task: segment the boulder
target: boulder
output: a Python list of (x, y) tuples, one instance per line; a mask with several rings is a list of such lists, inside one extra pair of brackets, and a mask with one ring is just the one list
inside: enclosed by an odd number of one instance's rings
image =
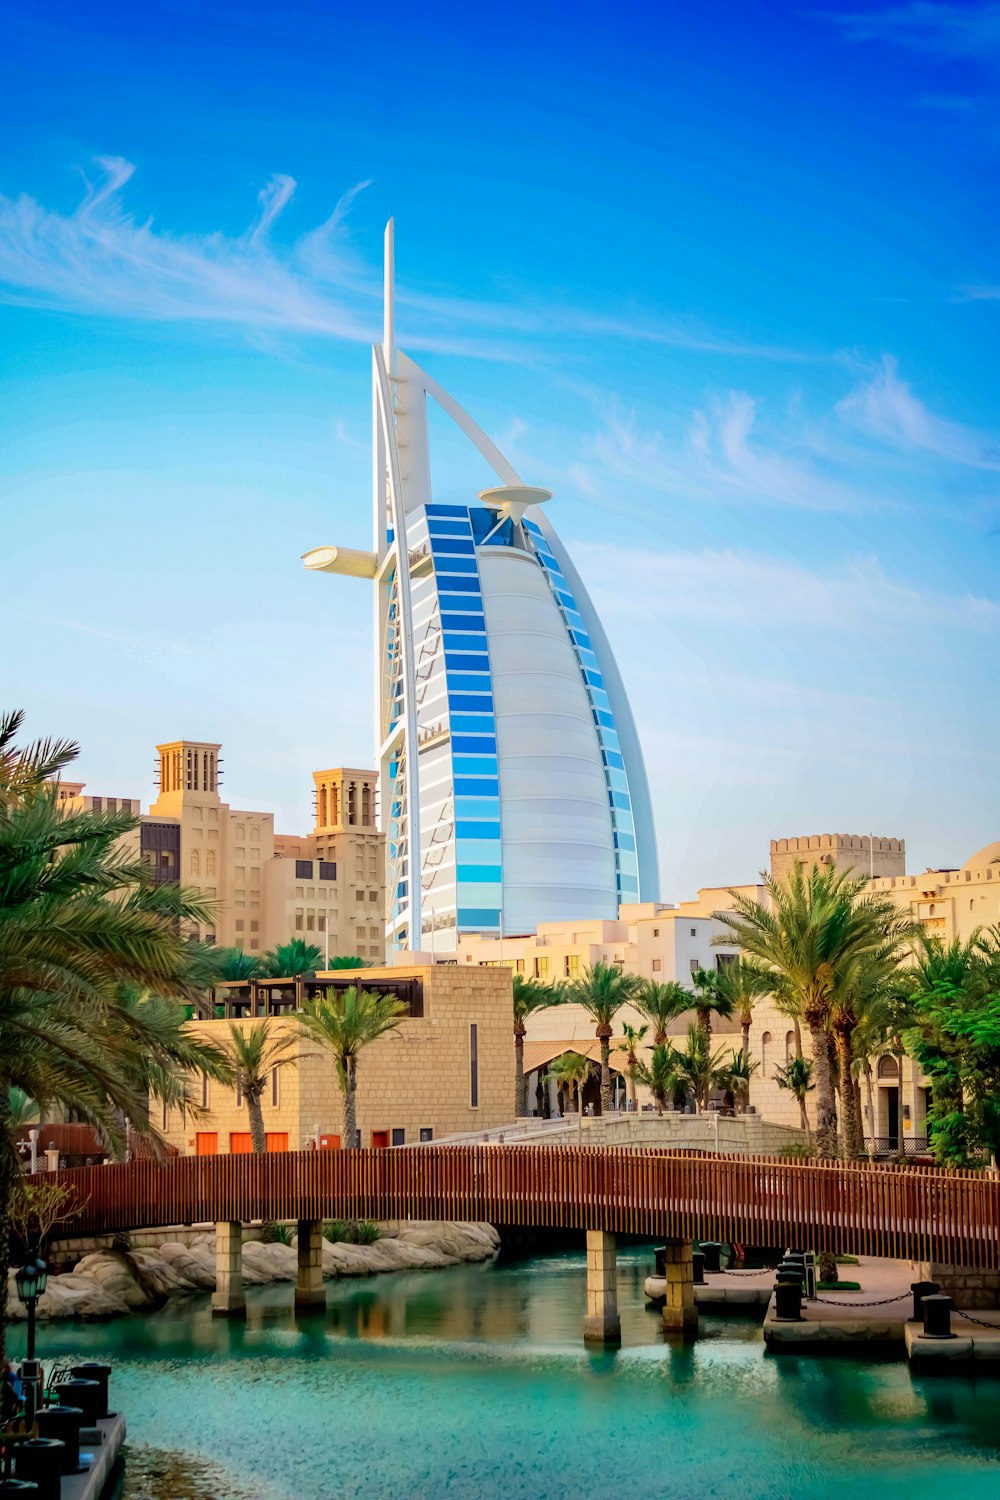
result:
[(84, 1256), (74, 1269), (73, 1276), (80, 1276), (97, 1282), (110, 1296), (119, 1298), (132, 1308), (144, 1309), (154, 1304), (155, 1298), (151, 1291), (140, 1285), (126, 1255), (120, 1251), (100, 1250)]
[(294, 1281), (297, 1273), (297, 1252), (292, 1247), (277, 1243), (265, 1244), (251, 1241), (243, 1244), (243, 1277), (246, 1284), (262, 1284), (275, 1281)]
[[(127, 1315), (131, 1309), (129, 1304), (103, 1287), (97, 1280), (73, 1273), (49, 1277), (45, 1294), (39, 1300), (36, 1307), (36, 1316), (43, 1321), (71, 1318), (82, 1319), (101, 1319)], [(13, 1273), (10, 1274), (9, 1283), (8, 1315), (11, 1320), (26, 1319), (27, 1309), (17, 1296)]]
[(214, 1247), (207, 1244), (190, 1249), (178, 1243), (169, 1243), (160, 1247), (160, 1255), (171, 1268), (191, 1289), (204, 1290), (214, 1290), (216, 1281)]

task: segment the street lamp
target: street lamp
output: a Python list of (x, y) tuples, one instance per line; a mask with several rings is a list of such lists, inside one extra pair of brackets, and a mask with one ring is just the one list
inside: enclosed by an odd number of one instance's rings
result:
[(29, 1426), (33, 1424), (38, 1404), (40, 1368), (35, 1356), (36, 1305), (38, 1298), (45, 1293), (47, 1282), (47, 1264), (41, 1257), (26, 1262), (15, 1274), (15, 1282), (18, 1295), (27, 1308), (27, 1357), (22, 1363), (21, 1374), (25, 1392), (26, 1420)]

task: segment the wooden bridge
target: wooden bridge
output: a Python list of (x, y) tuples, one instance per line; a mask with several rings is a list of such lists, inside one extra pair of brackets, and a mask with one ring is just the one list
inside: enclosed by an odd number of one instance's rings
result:
[(473, 1220), (505, 1225), (563, 1227), (684, 1240), (712, 1239), (762, 1245), (805, 1244), (837, 1252), (945, 1262), (992, 1268), (1000, 1266), (1000, 1179), (985, 1174), (883, 1165), (793, 1162), (772, 1158), (592, 1147), (497, 1145), (179, 1158), (63, 1171), (55, 1179), (70, 1188), (77, 1206), (66, 1233), (100, 1233), (176, 1224), (343, 1218)]

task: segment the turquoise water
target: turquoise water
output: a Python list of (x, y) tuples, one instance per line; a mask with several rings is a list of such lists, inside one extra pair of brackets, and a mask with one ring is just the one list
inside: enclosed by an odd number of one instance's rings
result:
[(768, 1357), (756, 1322), (703, 1318), (701, 1339), (691, 1346), (664, 1344), (656, 1315), (645, 1308), (642, 1289), (652, 1252), (631, 1250), (620, 1257), (621, 1351), (589, 1353), (581, 1346), (585, 1267), (579, 1255), (328, 1284), (327, 1315), (294, 1318), (289, 1285), (250, 1293), (247, 1324), (211, 1319), (207, 1297), (176, 1303), (156, 1315), (102, 1325), (60, 1325), (40, 1331), (41, 1356), (77, 1355), (112, 1359), (114, 1404), (127, 1414), (130, 1441), (123, 1496), (130, 1500), (330, 1500), (334, 1497), (479, 1497), (483, 1500), (572, 1500), (581, 1495), (619, 1500), (802, 1500), (876, 1494), (883, 1500), (995, 1497), (1000, 1483), (1000, 1381), (912, 1377), (906, 1364)]

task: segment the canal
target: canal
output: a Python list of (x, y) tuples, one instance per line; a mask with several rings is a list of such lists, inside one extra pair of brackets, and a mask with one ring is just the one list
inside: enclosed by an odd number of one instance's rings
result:
[(211, 1319), (207, 1296), (174, 1302), (156, 1314), (105, 1324), (54, 1324), (40, 1330), (41, 1357), (103, 1357), (114, 1363), (113, 1403), (126, 1413), (130, 1436), (122, 1500), (332, 1500), (336, 1497), (480, 1497), (485, 1500), (568, 1500), (581, 1496), (644, 1500), (834, 1500), (855, 1493), (893, 1500), (933, 1493), (935, 1500), (993, 1499), (1000, 1481), (1000, 1379), (912, 1378), (907, 1364), (768, 1356), (756, 1321), (702, 1319), (702, 1337), (693, 1346), (666, 1345), (641, 1290), (652, 1259), (650, 1250), (622, 1252), (619, 1263), (623, 1347), (617, 1352), (586, 1352), (581, 1341), (585, 1278), (582, 1254), (329, 1283), (326, 1315), (294, 1318), (289, 1285), (250, 1292), (247, 1323)]

